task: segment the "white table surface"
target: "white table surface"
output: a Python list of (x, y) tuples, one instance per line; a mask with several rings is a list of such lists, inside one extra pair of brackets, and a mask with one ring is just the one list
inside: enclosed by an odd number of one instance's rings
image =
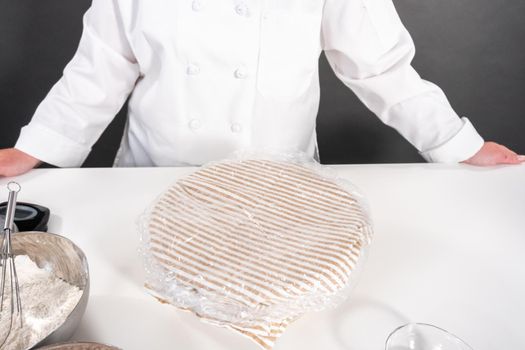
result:
[[(332, 167), (341, 177), (349, 179), (362, 190), (370, 203), (375, 233), (369, 256), (358, 284), (350, 298), (336, 309), (310, 314), (291, 325), (274, 349), (381, 350), (390, 331), (406, 322), (422, 322), (434, 324), (460, 336), (476, 350), (525, 349), (525, 175), (525, 165), (489, 168), (477, 168), (459, 165), (412, 164), (408, 165), (350, 165)], [(87, 310), (74, 339), (96, 341), (115, 345), (123, 349), (259, 349), (251, 341), (231, 331), (203, 323), (191, 314), (157, 302), (143, 288), (144, 275), (139, 247), (138, 218), (155, 198), (180, 177), (195, 170), (191, 168), (139, 168), (135, 169), (38, 169), (15, 179), (23, 186), (19, 200), (48, 206), (52, 212), (49, 231), (68, 237), (84, 251), (89, 261), (91, 277), (91, 293)], [(7, 198), (6, 179), (0, 178), (0, 196)]]

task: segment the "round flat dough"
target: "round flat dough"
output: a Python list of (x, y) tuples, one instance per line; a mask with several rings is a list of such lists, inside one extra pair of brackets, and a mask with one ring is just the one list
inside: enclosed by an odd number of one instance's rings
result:
[(349, 287), (351, 274), (370, 239), (371, 231), (369, 221), (354, 194), (308, 167), (291, 163), (267, 160), (244, 160), (213, 163), (180, 180), (162, 195), (151, 210), (147, 225), (150, 263), (162, 277), (149, 284), (149, 288), (160, 298), (179, 307), (191, 310), (204, 319), (236, 330), (251, 338), (264, 348), (270, 348), (289, 323), (307, 311), (319, 310), (335, 301)]

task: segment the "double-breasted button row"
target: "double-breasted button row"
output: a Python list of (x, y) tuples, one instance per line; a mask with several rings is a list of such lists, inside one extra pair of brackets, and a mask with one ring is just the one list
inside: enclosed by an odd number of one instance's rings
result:
[[(233, 74), (235, 78), (240, 79), (244, 79), (248, 77), (248, 71), (246, 67), (244, 66), (239, 66), (234, 70)], [(192, 76), (200, 74), (201, 70), (199, 66), (195, 63), (191, 63), (186, 66), (186, 74)]]
[[(248, 17), (250, 13), (249, 8), (246, 3), (242, 2), (238, 2), (233, 9), (236, 14), (243, 17)], [(233, 73), (233, 77), (237, 79), (246, 79), (249, 74), (247, 67), (242, 64), (234, 69)], [(187, 75), (193, 76), (201, 73), (201, 69), (197, 63), (192, 62), (187, 65), (186, 70)], [(206, 2), (211, 0), (193, 0), (191, 5), (193, 11), (198, 12), (204, 10), (206, 6)], [(196, 118), (189, 120), (188, 125), (189, 129), (195, 131), (199, 129), (203, 126), (201, 120)], [(242, 132), (243, 128), (242, 124), (237, 122), (230, 123), (230, 131), (233, 133), (238, 133)]]
[[(246, 17), (249, 16), (249, 8), (246, 3), (242, 2), (234, 6), (234, 12), (240, 16)], [(204, 9), (205, 7), (205, 0), (193, 0), (192, 3), (192, 10), (198, 12)]]
[[(195, 131), (201, 128), (202, 124), (201, 120), (197, 119), (192, 119), (188, 122), (188, 126), (191, 130)], [(235, 122), (230, 125), (230, 128), (231, 132), (236, 133), (240, 133), (243, 129), (242, 125), (239, 123)]]

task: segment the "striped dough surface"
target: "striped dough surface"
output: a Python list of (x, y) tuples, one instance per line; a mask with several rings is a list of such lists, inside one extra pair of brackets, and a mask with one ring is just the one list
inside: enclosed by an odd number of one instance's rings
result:
[(262, 348), (270, 349), (289, 323), (308, 311), (319, 310), (340, 300), (348, 290), (352, 274), (371, 236), (371, 228), (367, 217), (354, 194), (333, 181), (322, 176), (313, 168), (289, 162), (256, 159), (213, 163), (180, 180), (160, 197), (148, 215), (145, 238), (149, 262), (148, 288), (160, 299), (193, 312), (209, 322), (234, 329), (258, 343)]

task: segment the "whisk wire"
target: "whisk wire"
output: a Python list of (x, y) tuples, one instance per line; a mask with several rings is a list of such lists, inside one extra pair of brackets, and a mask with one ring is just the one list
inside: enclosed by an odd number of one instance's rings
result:
[[(0, 286), (0, 319), (5, 316), (4, 303), (6, 299), (7, 293), (9, 293), (9, 318), (10, 316), (9, 328), (5, 337), (0, 344), (0, 349), (6, 343), (13, 328), (13, 322), (15, 315), (20, 318), (20, 327), (23, 327), (22, 308), (22, 304), (20, 294), (20, 289), (11, 240), (14, 217), (16, 205), (16, 200), (17, 194), (20, 190), (20, 185), (11, 181), (8, 185), (9, 193), (4, 229), (2, 235), (0, 250), (1, 277)], [(8, 292), (5, 291), (8, 287)]]

